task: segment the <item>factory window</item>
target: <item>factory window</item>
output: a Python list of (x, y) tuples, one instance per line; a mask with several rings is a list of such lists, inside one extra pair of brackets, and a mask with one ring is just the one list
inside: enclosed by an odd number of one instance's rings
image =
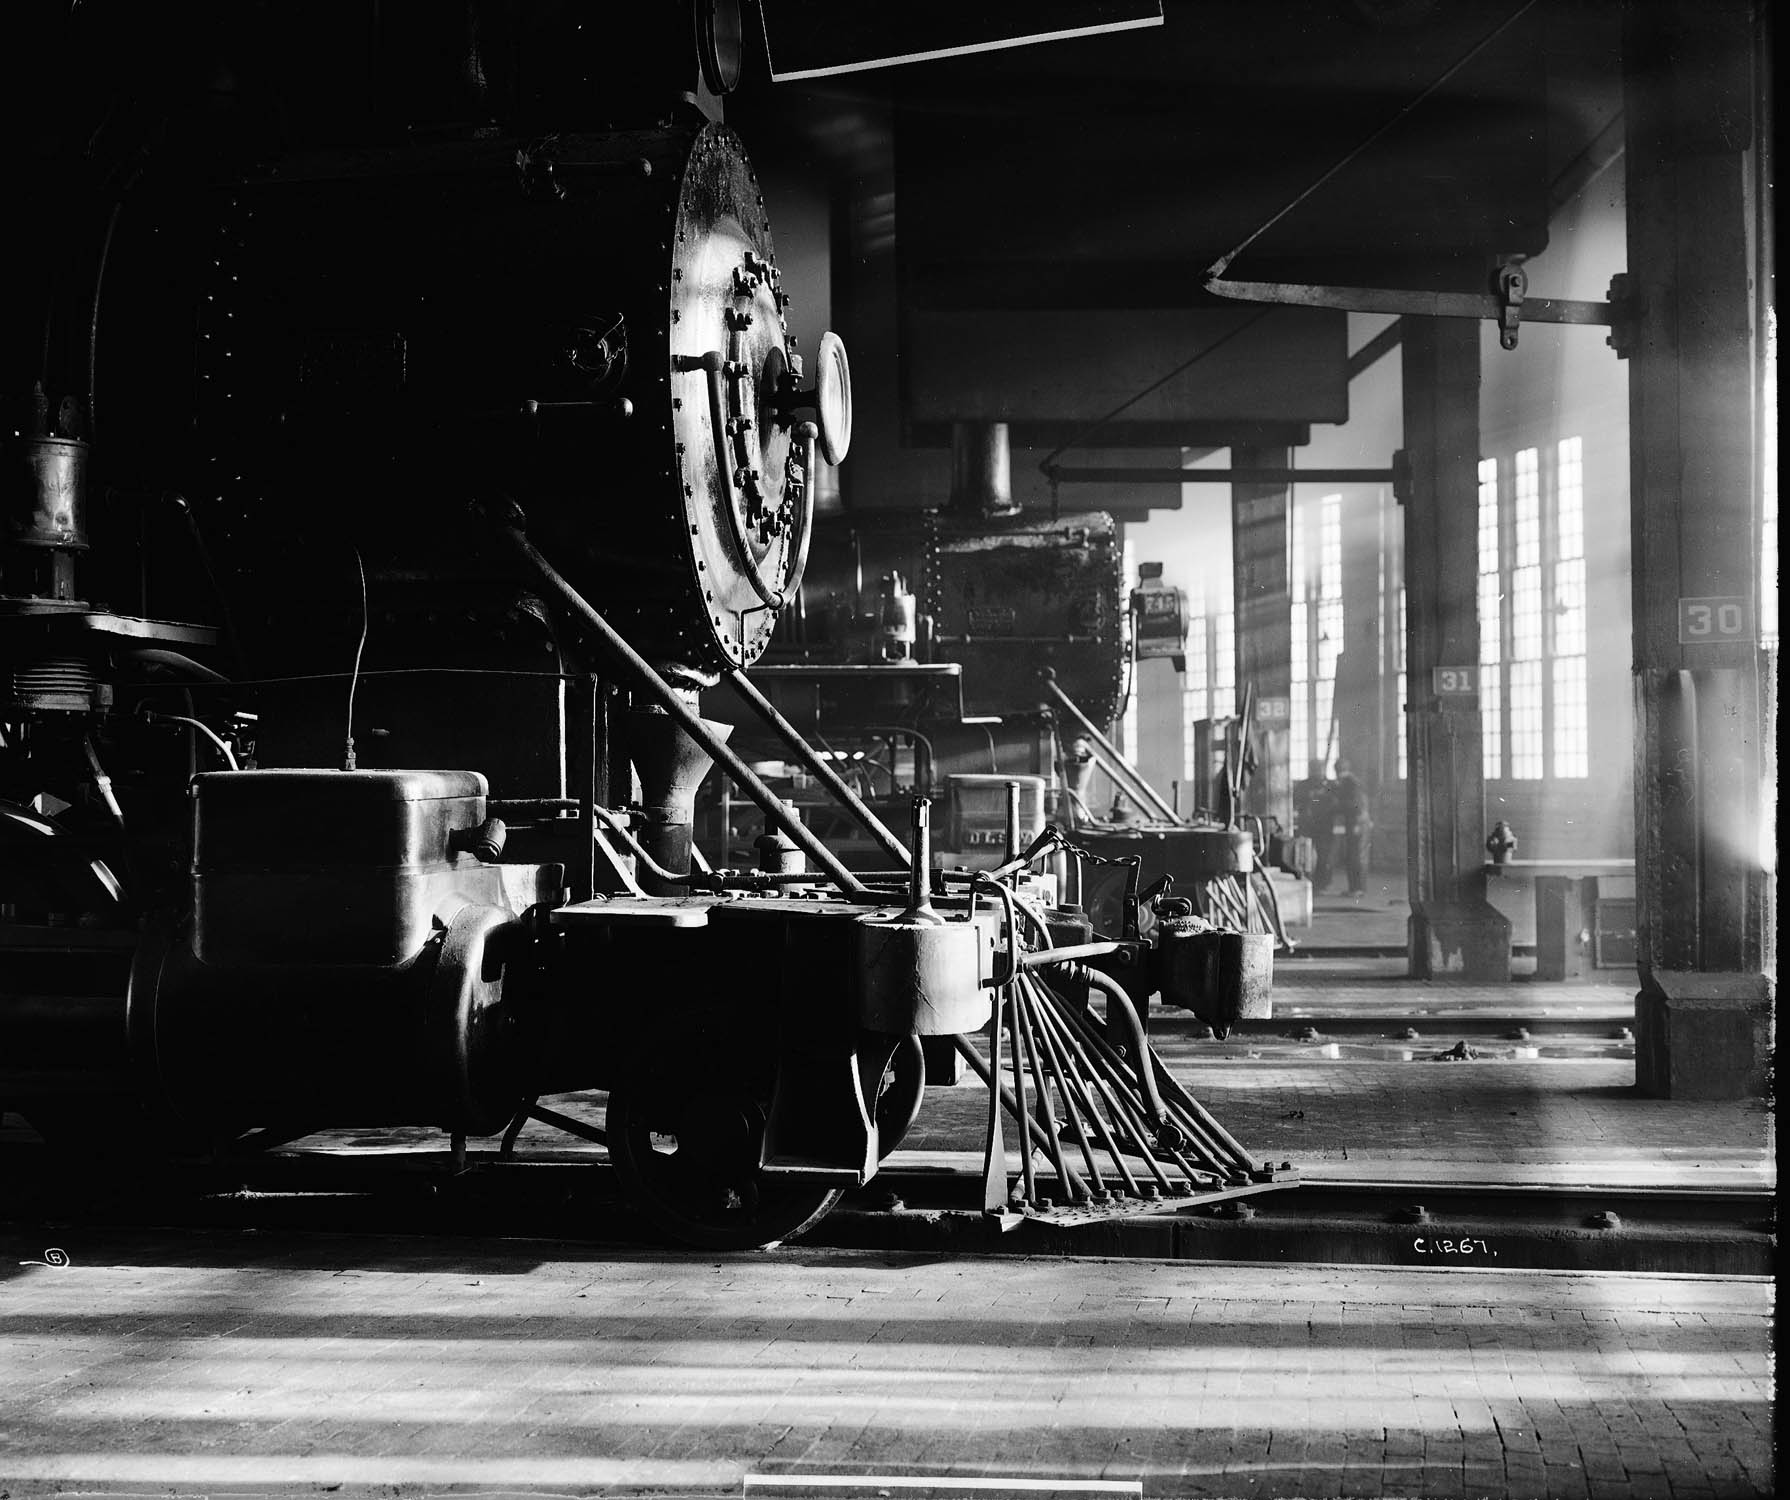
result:
[(1775, 309), (1767, 312), (1765, 373), (1764, 378), (1761, 520), (1760, 641), (1765, 648), (1776, 650), (1779, 644), (1778, 533), (1776, 367), (1776, 328)]
[(1479, 625), (1483, 775), (1488, 781), (1501, 778), (1503, 770), (1502, 705), (1502, 638), (1500, 550), (1497, 459), (1484, 459), (1478, 466), (1478, 617)]
[(1291, 615), (1290, 643), (1291, 652), (1289, 723), (1289, 763), (1295, 783), (1303, 777), (1307, 760), (1311, 757), (1311, 718), (1309, 692), (1311, 669), (1309, 642), (1311, 615), (1308, 599), (1310, 591), (1306, 575), (1308, 550), (1305, 540), (1305, 511), (1294, 497), (1289, 516), (1289, 537), (1290, 545), (1289, 584)]
[(1392, 763), (1398, 780), (1407, 776), (1408, 758), (1406, 698), (1406, 603), (1403, 579), (1402, 528), (1396, 525), (1383, 534), (1383, 546), (1378, 550), (1376, 630), (1381, 681), (1392, 683), (1392, 692), (1382, 700), (1381, 727), (1384, 744), (1392, 745)]
[(1291, 529), (1292, 656), (1290, 722), (1290, 762), (1296, 779), (1303, 776), (1307, 760), (1329, 759), (1333, 747), (1331, 731), (1336, 665), (1342, 643), (1341, 495), (1328, 495), (1314, 506), (1295, 506)]
[(1313, 708), (1314, 738), (1320, 741), (1313, 754), (1329, 757), (1337, 661), (1342, 649), (1343, 625), (1341, 520), (1341, 495), (1326, 496), (1320, 505), (1317, 631), (1315, 666), (1316, 693)]
[(1233, 610), (1225, 609), (1214, 616), (1213, 621), (1214, 717), (1230, 717), (1235, 711), (1235, 618)]
[(1396, 677), (1396, 698), (1399, 714), (1399, 732), (1397, 736), (1397, 776), (1402, 780), (1408, 776), (1409, 744), (1407, 681), (1407, 590), (1401, 582), (1398, 592), (1397, 607), (1397, 629), (1395, 641)]
[(1556, 472), (1553, 630), (1552, 735), (1552, 774), (1559, 778), (1583, 778), (1589, 775), (1589, 729), (1586, 664), (1587, 642), (1587, 597), (1584, 525), (1582, 439), (1573, 436), (1558, 443)]
[(1504, 471), (1495, 458), (1479, 465), (1478, 579), (1477, 608), (1480, 631), (1482, 759), (1486, 779), (1584, 778), (1589, 775), (1588, 636), (1582, 440), (1574, 436), (1556, 444), (1552, 471), (1544, 472), (1540, 448), (1519, 450)]
[(1532, 448), (1517, 452), (1514, 464), (1515, 487), (1513, 565), (1510, 575), (1511, 665), (1508, 679), (1510, 702), (1510, 776), (1515, 779), (1539, 779), (1543, 773), (1543, 639), (1541, 541), (1542, 532), (1539, 450)]
[(1191, 782), (1197, 779), (1195, 724), (1210, 717), (1210, 696), (1209, 625), (1203, 577), (1195, 577), (1187, 591), (1188, 623), (1186, 669), (1183, 678), (1183, 778)]
[(1234, 715), (1234, 618), (1223, 590), (1209, 590), (1207, 578), (1195, 576), (1187, 586), (1189, 623), (1185, 677), (1183, 681), (1184, 733), (1184, 776), (1191, 782), (1199, 780), (1202, 769), (1196, 761), (1196, 725), (1202, 721), (1223, 719)]

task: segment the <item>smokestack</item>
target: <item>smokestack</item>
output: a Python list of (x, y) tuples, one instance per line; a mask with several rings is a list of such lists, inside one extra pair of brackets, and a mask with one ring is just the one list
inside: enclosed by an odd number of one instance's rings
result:
[(953, 477), (948, 509), (954, 513), (991, 518), (1013, 516), (1021, 509), (1012, 499), (1009, 431), (1007, 423), (954, 423), (952, 431)]

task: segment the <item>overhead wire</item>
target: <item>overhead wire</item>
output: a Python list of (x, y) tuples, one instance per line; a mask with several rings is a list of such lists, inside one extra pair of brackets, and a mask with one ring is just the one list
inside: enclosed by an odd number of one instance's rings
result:
[(1207, 268), (1201, 277), (1206, 285), (1220, 278), (1233, 260), (1382, 138), (1446, 84), (1525, 14), (1536, 6), (1539, 0), (1525, 0), (1493, 28), (1418, 94), (1340, 158), (1335, 163)]

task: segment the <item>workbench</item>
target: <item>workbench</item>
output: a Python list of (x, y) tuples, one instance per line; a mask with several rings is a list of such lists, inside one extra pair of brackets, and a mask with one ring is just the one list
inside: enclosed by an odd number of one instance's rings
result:
[(1587, 858), (1583, 859), (1486, 861), (1487, 900), (1513, 920), (1512, 942), (1534, 941), (1536, 953), (1535, 979), (1559, 981), (1584, 980), (1598, 977), (1595, 971), (1631, 969), (1635, 963), (1634, 866), (1633, 858)]

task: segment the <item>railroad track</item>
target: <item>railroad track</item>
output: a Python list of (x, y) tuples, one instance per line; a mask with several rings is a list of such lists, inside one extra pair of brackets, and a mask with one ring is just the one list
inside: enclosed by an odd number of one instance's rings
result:
[[(1065, 1255), (1371, 1265), (1771, 1275), (1776, 1255), (1775, 1196), (1770, 1190), (1517, 1185), (1323, 1180), (1270, 1185), (1225, 1196), (1135, 1203), (1111, 1217), (1029, 1217), (1005, 1229), (979, 1212), (980, 1174), (941, 1167), (904, 1167), (896, 1162), (812, 1229), (804, 1242), (846, 1248), (1004, 1255)], [(548, 1237), (636, 1251), (655, 1244), (650, 1229), (624, 1205), (611, 1170), (598, 1154), (573, 1149), (505, 1159), (474, 1152), (456, 1173), (445, 1151), (407, 1149), (360, 1153), (281, 1151), (245, 1163), (173, 1163), (151, 1177), (75, 1181), (60, 1173), (37, 1147), (0, 1149), (0, 1224), (17, 1231), (52, 1226), (65, 1236), (122, 1224), (177, 1228)]]
[[(1062, 1226), (1030, 1220), (1014, 1237), (1010, 1252), (1226, 1260), (1770, 1275), (1776, 1258), (1775, 1194), (1767, 1189), (1714, 1189), (1391, 1182), (1364, 1180), (1305, 1181), (1221, 1200), (1168, 1203), (1103, 1223)], [(883, 1172), (860, 1202), (852, 1196), (815, 1233), (827, 1244), (913, 1248), (932, 1240), (990, 1243), (993, 1231), (979, 1223), (959, 1174)], [(916, 1234), (904, 1228), (909, 1219), (936, 1221)], [(891, 1192), (901, 1201), (897, 1211), (885, 1207)]]

